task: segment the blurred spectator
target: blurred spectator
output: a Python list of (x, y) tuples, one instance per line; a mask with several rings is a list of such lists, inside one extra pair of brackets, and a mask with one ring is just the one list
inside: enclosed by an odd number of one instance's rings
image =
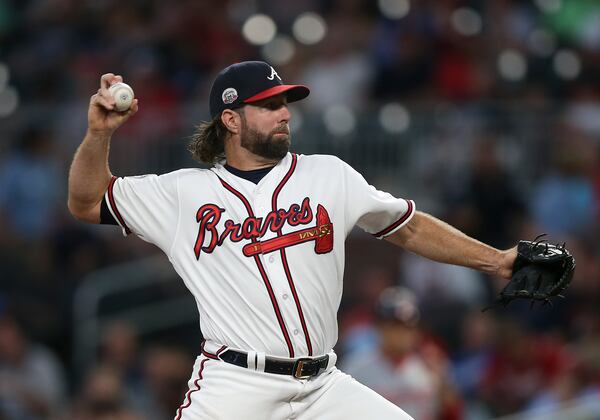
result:
[(576, 260), (577, 265), (567, 297), (563, 304), (567, 307), (562, 317), (553, 321), (557, 322), (568, 320), (568, 330), (564, 332), (569, 338), (574, 339), (591, 336), (598, 314), (598, 310), (600, 302), (600, 262), (597, 237), (592, 234), (588, 237), (576, 239), (566, 238), (567, 242)]
[(374, 37), (372, 47), (374, 58), (375, 77), (373, 87), (373, 97), (383, 100), (412, 97), (417, 93), (427, 91), (434, 70), (437, 50), (434, 46), (438, 30), (434, 14), (428, 8), (430, 2), (413, 2), (410, 7), (415, 7), (404, 20), (390, 20), (381, 18), (374, 32)]
[(82, 387), (82, 389), (78, 394), (70, 411), (66, 417), (73, 420), (141, 420), (145, 418), (132, 411), (126, 398), (127, 394), (122, 382), (121, 376), (115, 370), (105, 366), (101, 366), (93, 369), (88, 375)]
[(458, 226), (468, 234), (484, 242), (497, 247), (507, 247), (511, 245), (519, 230), (519, 226), (525, 213), (525, 206), (520, 197), (516, 182), (515, 176), (507, 170), (500, 158), (500, 148), (499, 139), (493, 137), (483, 138), (475, 144), (467, 178), (464, 182), (452, 182), (448, 187), (452, 195), (452, 204), (449, 219), (451, 224)]
[(23, 134), (16, 150), (5, 158), (0, 167), (0, 211), (4, 216), (8, 228), (20, 237), (29, 240), (34, 240), (42, 238), (52, 230), (57, 219), (56, 211), (61, 202), (65, 188), (64, 182), (59, 163), (55, 158), (52, 139), (49, 133), (39, 128), (30, 128)]
[(138, 335), (134, 326), (124, 321), (116, 321), (108, 326), (103, 334), (100, 345), (99, 364), (114, 369), (121, 377), (125, 387), (133, 392), (137, 392), (142, 385), (141, 370), (142, 361), (139, 349)]
[(487, 299), (486, 286), (481, 275), (473, 270), (451, 265), (442, 264), (430, 261), (411, 254), (407, 253), (402, 255), (401, 264), (401, 277), (405, 285), (417, 294), (423, 313), (423, 319), (427, 326), (442, 335), (444, 339), (455, 341), (450, 345), (454, 347), (458, 331), (460, 315), (472, 307), (480, 305)]
[(479, 400), (479, 390), (483, 382), (486, 369), (492, 356), (493, 342), (496, 332), (494, 318), (482, 315), (478, 309), (468, 313), (461, 324), (461, 346), (452, 357), (452, 372), (453, 382), (464, 399), (466, 418), (478, 418), (485, 417), (486, 410)]
[(79, 226), (67, 223), (59, 228), (49, 240), (54, 268), (59, 273), (63, 282), (67, 283), (76, 284), (83, 276), (106, 263), (107, 255), (111, 249), (110, 245), (100, 236), (85, 226)]
[(5, 310), (0, 316), (0, 417), (12, 420), (25, 420), (46, 419), (57, 413), (65, 401), (66, 391), (65, 377), (62, 367), (55, 356), (43, 346), (28, 340), (22, 328), (14, 317)]
[[(549, 419), (578, 418), (593, 419), (597, 418), (600, 411), (600, 385), (586, 383), (585, 379), (587, 375), (581, 370), (586, 368), (573, 369), (575, 368), (565, 369), (564, 375), (562, 375), (546, 389), (540, 392), (530, 403), (524, 413), (524, 418), (542, 418)], [(573, 414), (568, 414), (571, 409)]]
[(528, 330), (521, 320), (507, 318), (500, 322), (495, 344), (489, 363), (485, 368), (483, 382), (480, 390), (482, 398), (493, 416), (505, 415), (523, 410), (538, 394), (554, 384), (572, 364), (573, 360), (563, 343), (559, 340), (549, 337), (539, 336)]
[(571, 126), (580, 130), (584, 133), (592, 138), (598, 139), (600, 135), (600, 95), (593, 84), (582, 83), (580, 86), (576, 86), (571, 95), (571, 99), (566, 108), (565, 113), (565, 121)]
[[(581, 331), (582, 337), (571, 346), (573, 357), (572, 363), (565, 366), (563, 374), (533, 398), (527, 408), (525, 415), (533, 417), (538, 416), (546, 418), (596, 418), (600, 412), (600, 319), (592, 313), (588, 312), (587, 326)], [(564, 413), (560, 417), (556, 413)], [(583, 314), (580, 314), (580, 322)]]
[(420, 315), (415, 295), (406, 288), (394, 287), (383, 290), (376, 307), (377, 321), (377, 329), (379, 336), (379, 347), (374, 350), (357, 352), (347, 357), (341, 365), (341, 369), (403, 409), (416, 419), (460, 419), (460, 405), (448, 382), (447, 359), (441, 350), (432, 342), (427, 341), (418, 326)]
[(600, 390), (600, 320), (598, 316), (594, 314), (593, 310), (588, 309), (585, 315), (587, 324), (583, 329), (581, 338), (574, 344), (573, 349), (577, 357), (578, 364), (576, 365), (577, 371), (584, 385), (591, 389)]
[(324, 40), (319, 54), (306, 65), (304, 73), (300, 75), (300, 80), (311, 88), (311, 100), (305, 104), (319, 113), (334, 105), (343, 105), (355, 109), (360, 108), (365, 102), (372, 75), (371, 66), (364, 50), (352, 44), (353, 36), (349, 36), (349, 33), (360, 31), (360, 20), (344, 20), (340, 21), (332, 20), (328, 37)]
[(377, 344), (377, 334), (374, 324), (373, 308), (377, 301), (381, 292), (394, 284), (393, 273), (387, 268), (378, 266), (376, 267), (370, 266), (362, 269), (355, 282), (355, 288), (348, 287), (345, 296), (345, 300), (348, 307), (340, 321), (340, 337), (338, 345), (342, 354), (375, 350)]
[(182, 396), (188, 391), (189, 367), (192, 363), (190, 353), (174, 346), (154, 345), (146, 349), (143, 359), (143, 383), (144, 387), (136, 396), (136, 405), (145, 420), (161, 420), (173, 417), (177, 409), (182, 403)]
[(531, 211), (534, 221), (540, 228), (544, 232), (561, 236), (572, 234), (583, 234), (593, 223), (595, 215), (595, 201), (593, 185), (591, 180), (592, 160), (596, 158), (597, 150), (589, 139), (570, 129), (564, 128), (563, 138), (555, 142), (552, 148), (553, 169), (543, 176), (533, 192), (531, 203)]

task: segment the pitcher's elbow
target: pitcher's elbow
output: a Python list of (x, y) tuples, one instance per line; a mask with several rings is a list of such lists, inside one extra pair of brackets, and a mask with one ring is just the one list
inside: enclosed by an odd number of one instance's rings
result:
[(70, 213), (75, 219), (82, 222), (91, 223), (98, 223), (99, 221), (94, 217), (94, 213), (93, 209), (87, 209), (75, 200), (69, 198), (67, 202), (67, 206)]
[(70, 197), (67, 201), (67, 207), (69, 211), (69, 212), (75, 219), (80, 220), (82, 219), (83, 215), (83, 214), (80, 209)]

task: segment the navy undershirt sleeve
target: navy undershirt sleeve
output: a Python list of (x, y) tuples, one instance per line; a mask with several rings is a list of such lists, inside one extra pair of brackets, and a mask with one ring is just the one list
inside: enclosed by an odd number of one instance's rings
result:
[(112, 214), (109, 210), (105, 197), (104, 197), (101, 204), (100, 221), (101, 224), (119, 225), (118, 224), (117, 222), (114, 218)]

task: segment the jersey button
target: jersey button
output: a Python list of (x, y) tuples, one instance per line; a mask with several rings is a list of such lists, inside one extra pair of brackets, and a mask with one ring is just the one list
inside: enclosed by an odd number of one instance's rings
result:
[(298, 335), (299, 331), (298, 329), (295, 329), (293, 332), (294, 335)]
[(273, 255), (272, 254), (269, 258), (269, 262), (272, 263), (273, 263), (275, 259)]
[(289, 296), (287, 295), (289, 294), (283, 294), (282, 296), (284, 300), (287, 300)]

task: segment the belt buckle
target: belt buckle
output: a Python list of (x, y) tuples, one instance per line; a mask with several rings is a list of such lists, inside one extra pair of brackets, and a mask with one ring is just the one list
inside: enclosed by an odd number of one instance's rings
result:
[(306, 375), (302, 375), (302, 371), (305, 363), (312, 361), (312, 359), (308, 358), (298, 358), (294, 364), (293, 371), (293, 376), (298, 379), (308, 379), (314, 376), (310, 374)]

